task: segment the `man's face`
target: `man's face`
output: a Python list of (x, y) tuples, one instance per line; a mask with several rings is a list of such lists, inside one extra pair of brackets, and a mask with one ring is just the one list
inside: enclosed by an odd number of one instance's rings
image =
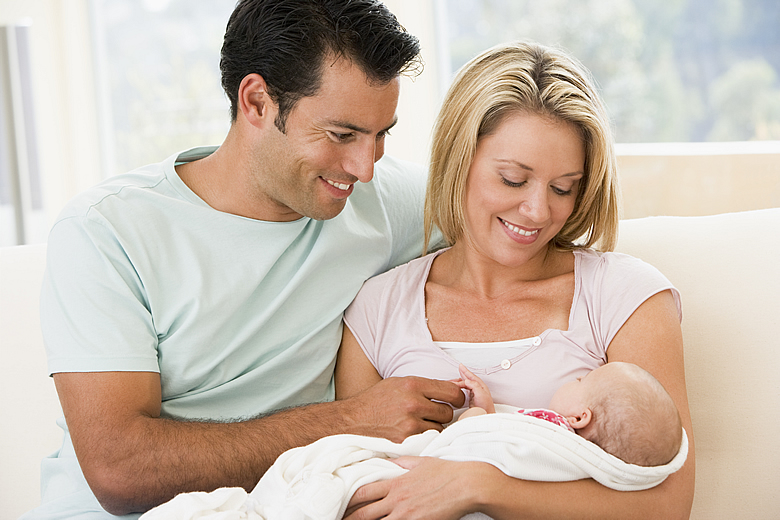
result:
[[(356, 182), (368, 182), (372, 179), (374, 163), (384, 155), (384, 141), (388, 130), (395, 124), (400, 82), (397, 78), (385, 84), (370, 84), (360, 68), (343, 59), (330, 62), (326, 60), (320, 89), (316, 95), (300, 99), (288, 114), (284, 134), (274, 126), (266, 128), (262, 141), (255, 149), (255, 162), (254, 181), (262, 199), (267, 199), (270, 220), (291, 221), (304, 216), (319, 220), (331, 219), (341, 212)], [(275, 118), (276, 108), (274, 104), (271, 109)]]

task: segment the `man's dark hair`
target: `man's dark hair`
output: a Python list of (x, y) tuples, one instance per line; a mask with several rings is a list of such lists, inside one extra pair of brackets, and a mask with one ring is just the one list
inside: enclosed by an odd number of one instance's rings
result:
[(401, 74), (420, 70), (419, 41), (404, 29), (393, 14), (379, 0), (240, 0), (228, 22), (221, 53), (222, 85), (231, 103), (231, 120), (236, 121), (238, 106), (238, 89), (243, 78), (255, 72), (264, 78), (270, 97), (278, 104), (279, 112), (274, 124), (284, 133), (287, 115), (299, 99), (316, 94), (320, 87), (325, 57), (346, 58), (359, 67), (371, 82), (386, 83)]

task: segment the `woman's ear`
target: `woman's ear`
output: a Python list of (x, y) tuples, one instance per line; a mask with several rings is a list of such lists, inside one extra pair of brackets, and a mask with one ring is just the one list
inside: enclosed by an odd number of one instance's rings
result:
[(268, 93), (268, 89), (263, 77), (258, 74), (249, 74), (243, 78), (240, 84), (238, 92), (238, 111), (252, 126), (259, 127), (266, 125), (269, 121), (272, 125), (276, 114), (276, 105), (273, 101)]
[(575, 430), (584, 428), (590, 424), (592, 417), (592, 412), (589, 408), (585, 408), (582, 412), (576, 415), (571, 416), (567, 416), (566, 418), (571, 427), (575, 429)]

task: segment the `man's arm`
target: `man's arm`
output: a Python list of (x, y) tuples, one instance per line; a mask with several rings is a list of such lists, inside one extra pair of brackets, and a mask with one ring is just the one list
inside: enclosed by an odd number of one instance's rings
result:
[(462, 402), (462, 391), (452, 383), (415, 378), (389, 379), (348, 400), (304, 406), (241, 422), (223, 423), (172, 420), (161, 417), (161, 391), (159, 374), (150, 372), (94, 372), (90, 373), (56, 373), (54, 379), (77, 456), (86, 480), (104, 509), (116, 515), (145, 511), (170, 499), (180, 492), (210, 491), (219, 487), (238, 486), (251, 490), (278, 455), (290, 448), (307, 444), (329, 434), (346, 433), (373, 435), (378, 431), (396, 441), (449, 421), (452, 416), (451, 406), (430, 401)]

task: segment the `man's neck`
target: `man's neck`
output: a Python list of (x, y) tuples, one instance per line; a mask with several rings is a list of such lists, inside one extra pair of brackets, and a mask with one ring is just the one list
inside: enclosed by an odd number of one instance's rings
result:
[(263, 199), (258, 189), (252, 183), (251, 153), (246, 146), (242, 146), (234, 134), (234, 128), (231, 129), (223, 144), (208, 156), (175, 167), (177, 174), (189, 189), (210, 206), (219, 211), (257, 220), (270, 221), (286, 221), (297, 220), (301, 216), (296, 214), (286, 218), (277, 211), (269, 211), (269, 207), (275, 210), (273, 201)]

